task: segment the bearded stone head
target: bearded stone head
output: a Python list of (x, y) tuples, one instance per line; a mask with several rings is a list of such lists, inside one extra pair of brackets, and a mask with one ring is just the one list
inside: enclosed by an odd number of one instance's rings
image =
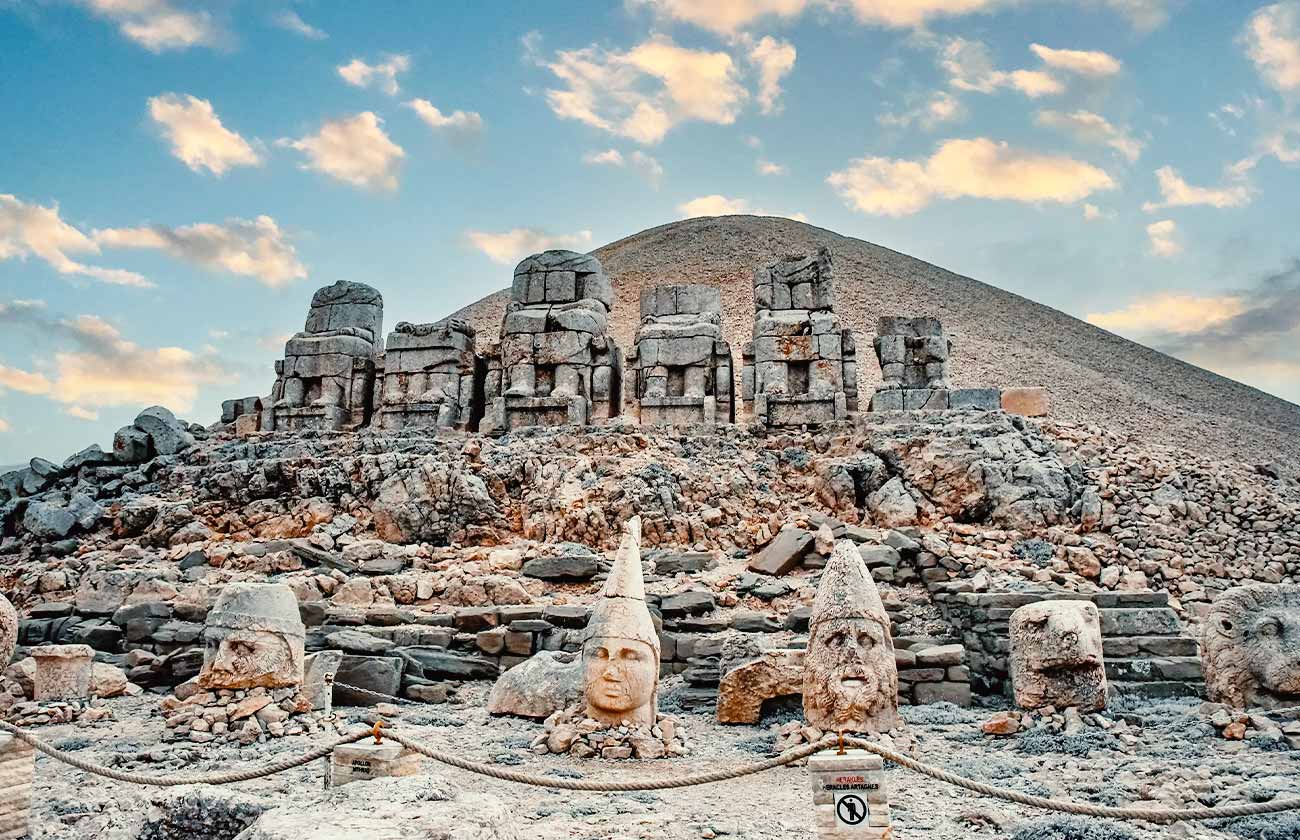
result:
[(893, 729), (898, 723), (897, 708), (898, 679), (889, 619), (874, 584), (855, 544), (845, 539), (836, 543), (820, 583), (810, 620), (810, 637), (804, 660), (803, 706), (807, 722), (826, 731), (877, 732)]
[(297, 599), (289, 588), (281, 584), (232, 583), (224, 588), (206, 619), (204, 661), (197, 682), (206, 689), (282, 688), (299, 686), (303, 683), (305, 629), (299, 614)]
[(1023, 708), (1034, 709), (1049, 705), (1093, 710), (1105, 707), (1107, 689), (1098, 608), (1089, 601), (1049, 600), (1023, 606), (1014, 611), (1009, 621), (1011, 675), (1017, 704)]
[(1258, 706), (1269, 708), (1300, 704), (1300, 586), (1258, 584), (1235, 588), (1218, 597), (1206, 618), (1202, 639), (1203, 667), (1210, 699), (1239, 708)]

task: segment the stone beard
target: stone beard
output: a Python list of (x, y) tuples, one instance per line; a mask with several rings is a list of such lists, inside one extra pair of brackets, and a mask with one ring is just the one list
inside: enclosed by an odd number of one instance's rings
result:
[(1209, 699), (1240, 709), (1253, 707), (1276, 708), (1300, 705), (1300, 586), (1259, 584), (1235, 588), (1218, 597), (1206, 619), (1202, 640), (1202, 658)]
[(626, 724), (634, 726), (653, 726), (656, 718), (655, 694), (659, 669), (657, 652), (647, 642), (611, 637), (592, 637), (583, 647), (586, 712), (588, 716), (607, 726)]
[(230, 628), (207, 627), (204, 662), (198, 681), (201, 686), (213, 689), (280, 688), (300, 685), (303, 678), (304, 651), (302, 639), (293, 639), (277, 632)]
[(805, 674), (803, 701), (805, 717), (811, 725), (832, 732), (879, 732), (894, 728), (898, 723), (896, 702), (898, 682), (894, 654), (888, 631), (876, 620), (865, 618), (835, 618), (821, 622), (814, 627), (804, 660)]

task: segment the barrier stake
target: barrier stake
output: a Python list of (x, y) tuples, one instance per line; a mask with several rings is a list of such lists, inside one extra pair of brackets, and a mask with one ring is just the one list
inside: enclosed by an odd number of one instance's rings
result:
[(892, 834), (886, 785), (882, 758), (864, 750), (851, 749), (841, 752), (821, 752), (808, 758), (808, 768), (813, 788), (816, 830), (819, 840), (888, 840)]

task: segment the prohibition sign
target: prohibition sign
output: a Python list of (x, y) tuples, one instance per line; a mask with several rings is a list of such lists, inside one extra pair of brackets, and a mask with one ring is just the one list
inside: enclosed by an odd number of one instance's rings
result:
[(835, 807), (837, 817), (841, 823), (852, 826), (861, 824), (868, 817), (868, 810), (866, 802), (859, 796), (855, 794), (842, 794), (836, 797)]

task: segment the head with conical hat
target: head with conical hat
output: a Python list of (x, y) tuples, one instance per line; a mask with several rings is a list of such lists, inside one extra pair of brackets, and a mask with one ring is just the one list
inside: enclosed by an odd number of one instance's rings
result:
[(805, 660), (804, 709), (808, 723), (828, 731), (880, 732), (897, 725), (897, 674), (889, 619), (878, 592), (855, 543), (846, 539), (836, 543), (821, 579), (810, 619), (810, 636)]
[(640, 558), (640, 518), (635, 516), (625, 524), (622, 539), (608, 578), (596, 603), (584, 634), (584, 694), (588, 716), (607, 724), (653, 725), (655, 720), (660, 644), (646, 601)]
[(204, 688), (243, 689), (259, 687), (274, 688), (297, 686), (303, 682), (305, 629), (299, 614), (297, 599), (290, 588), (283, 584), (249, 583), (228, 583), (218, 597), (205, 622), (205, 655), (198, 681)]

